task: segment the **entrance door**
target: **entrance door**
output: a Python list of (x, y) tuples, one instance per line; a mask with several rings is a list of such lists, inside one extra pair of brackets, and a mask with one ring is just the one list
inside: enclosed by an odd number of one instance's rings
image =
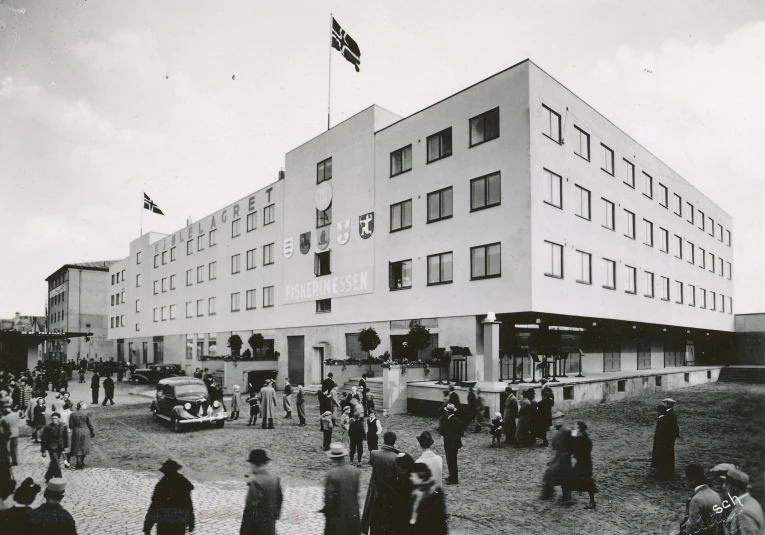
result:
[(604, 365), (604, 372), (619, 371), (621, 370), (621, 359), (620, 344), (618, 340), (610, 339), (605, 339), (603, 343)]
[(651, 349), (650, 338), (646, 337), (641, 337), (637, 339), (637, 369), (651, 369)]
[(684, 365), (685, 357), (686, 344), (685, 340), (667, 340), (665, 343), (665, 368), (670, 367), (680, 367)]
[(288, 346), (288, 376), (291, 384), (305, 383), (304, 371), (305, 365), (304, 336), (287, 336)]

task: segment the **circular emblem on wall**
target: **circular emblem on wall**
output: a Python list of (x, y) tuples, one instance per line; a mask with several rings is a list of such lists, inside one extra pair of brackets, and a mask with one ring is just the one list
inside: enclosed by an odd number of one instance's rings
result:
[(316, 208), (320, 211), (325, 211), (330, 205), (332, 201), (332, 187), (330, 181), (325, 181), (318, 185), (315, 194), (315, 204)]

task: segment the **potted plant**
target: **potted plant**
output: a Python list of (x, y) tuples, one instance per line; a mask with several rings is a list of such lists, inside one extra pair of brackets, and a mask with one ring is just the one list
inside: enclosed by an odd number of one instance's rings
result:
[(243, 342), (240, 336), (236, 334), (234, 334), (227, 339), (227, 344), (230, 349), (231, 347), (232, 355), (239, 355)]
[(252, 353), (254, 356), (258, 356), (258, 351), (264, 346), (265, 342), (264, 336), (260, 333), (255, 333), (249, 337), (248, 342), (249, 346), (253, 349)]
[(367, 352), (369, 356), (369, 369), (368, 376), (373, 376), (373, 373), (371, 369), (371, 352), (375, 350), (380, 345), (381, 341), (376, 331), (373, 327), (369, 327), (360, 329), (358, 339), (361, 350)]
[(403, 345), (407, 350), (410, 355), (416, 358), (419, 351), (430, 346), (431, 341), (429, 329), (413, 321), (410, 324), (410, 328)]

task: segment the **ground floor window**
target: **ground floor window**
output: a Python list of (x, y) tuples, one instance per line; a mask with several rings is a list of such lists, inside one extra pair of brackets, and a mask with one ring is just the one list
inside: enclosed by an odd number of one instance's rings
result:
[(679, 367), (685, 365), (685, 354), (686, 344), (685, 340), (669, 340), (665, 342), (665, 352), (664, 367)]
[(651, 369), (651, 344), (649, 338), (638, 338), (637, 343), (637, 369)]
[(368, 357), (368, 354), (366, 352), (362, 351), (359, 342), (359, 333), (345, 333), (346, 349), (345, 356), (356, 359), (363, 359)]
[(159, 364), (164, 362), (164, 342), (163, 337), (154, 337), (153, 342), (154, 363)]
[(391, 335), (391, 355), (394, 360), (401, 360), (405, 358), (409, 360), (430, 360), (432, 350), (438, 347), (438, 334), (432, 334), (430, 336), (430, 344), (427, 348), (417, 351), (416, 354), (408, 348), (403, 346), (406, 339), (406, 335)]
[(605, 339), (603, 342), (604, 368), (604, 372), (621, 371), (621, 349), (619, 340), (613, 339)]

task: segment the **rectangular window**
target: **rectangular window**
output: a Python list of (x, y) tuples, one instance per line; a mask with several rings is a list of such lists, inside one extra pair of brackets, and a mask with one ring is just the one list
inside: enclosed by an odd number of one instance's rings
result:
[(647, 246), (653, 247), (654, 243), (653, 232), (653, 223), (645, 219), (644, 220), (644, 244), (649, 245)]
[(115, 304), (115, 296), (119, 295), (118, 294), (114, 294), (110, 296), (110, 306), (114, 306)]
[(232, 238), (238, 237), (241, 233), (241, 219), (239, 218), (240, 219), (236, 219), (231, 222), (231, 234)]
[(716, 264), (715, 263), (716, 259), (714, 254), (713, 253), (709, 253), (709, 266), (710, 264), (709, 270), (710, 272), (715, 273), (715, 269)]
[[(726, 230), (726, 245), (730, 247), (731, 247), (731, 234), (729, 230)], [(729, 309), (730, 311), (730, 306)]]
[(218, 262), (214, 261), (209, 263), (208, 268), (208, 280), (213, 280), (217, 278), (217, 263)]
[(256, 249), (251, 249), (246, 252), (246, 270), (256, 269)]
[(575, 125), (574, 127), (576, 131), (574, 135), (574, 152), (581, 157), (588, 161), (590, 160), (590, 135)]
[(652, 176), (648, 175), (648, 174), (644, 172), (642, 173), (643, 179), (643, 194), (649, 198), (653, 199), (653, 181)]
[(732, 280), (732, 267), (730, 262), (726, 262), (727, 266), (727, 276), (728, 280)]
[(615, 230), (615, 212), (614, 203), (604, 198), (601, 198), (604, 202), (605, 213), (604, 211), (605, 218), (605, 222), (602, 226), (610, 230)]
[(196, 315), (199, 316), (203, 316), (204, 314), (204, 310), (203, 306), (204, 304), (204, 300), (199, 298), (196, 302)]
[(562, 195), (561, 191), (562, 187), (562, 177), (544, 168), (543, 173), (543, 201), (548, 204), (558, 208), (562, 208)]
[(683, 304), (684, 295), (683, 288), (683, 283), (680, 281), (676, 281), (676, 303), (681, 304)]
[(135, 324), (135, 331), (138, 332), (140, 331), (140, 324)]
[(491, 174), (471, 180), (471, 212), (493, 206), (499, 205), (501, 201), (501, 185), (500, 172)]
[(590, 191), (576, 184), (576, 215), (587, 220), (591, 220), (591, 195)]
[(699, 288), (699, 307), (705, 310), (706, 306), (706, 290), (702, 288)]
[(196, 279), (196, 283), (200, 283), (204, 282), (204, 266), (198, 266), (197, 268)]
[(248, 290), (246, 293), (246, 309), (252, 309), (256, 308), (256, 290), (254, 289), (252, 290)]
[(695, 248), (694, 244), (688, 241), (686, 241), (688, 251), (687, 252), (687, 259), (688, 263), (695, 264)]
[(391, 205), (390, 208), (390, 232), (393, 232), (405, 229), (411, 228), (412, 224), (412, 200), (410, 199), (405, 201)]
[(591, 284), (592, 273), (591, 264), (591, 254), (577, 250), (576, 253), (577, 282), (585, 284)]
[(139, 250), (136, 254), (136, 264), (140, 265), (141, 264), (141, 260), (142, 252), (140, 251)]
[(712, 291), (710, 291), (710, 310), (715, 311), (716, 309), (716, 293)]
[(688, 288), (689, 306), (695, 307), (696, 305), (696, 289), (695, 285), (690, 285), (689, 283)]
[(722, 294), (720, 294), (720, 312), (723, 313), (725, 312), (725, 296)]
[(676, 258), (682, 259), (683, 257), (683, 241), (681, 237), (676, 235), (674, 235), (674, 246), (675, 252), (674, 254)]
[(140, 300), (136, 300), (135, 303), (135, 312), (138, 313), (141, 311), (141, 302)]
[(166, 265), (167, 261), (167, 251), (163, 251), (161, 254), (161, 263), (162, 265)]
[(176, 260), (176, 247), (171, 247), (170, 252), (170, 261), (172, 262)]
[(724, 260), (720, 257), (718, 257), (719, 266), (718, 273), (720, 277), (723, 277), (724, 275)]
[(636, 288), (637, 284), (636, 281), (637, 275), (637, 271), (635, 267), (629, 266), (625, 266), (625, 273), (626, 277), (625, 286), (625, 293), (635, 294), (637, 293)]
[(499, 137), (500, 133), (499, 116), (499, 108), (494, 109), (472, 118), (469, 121), (469, 131), (470, 133), (469, 146), (472, 147)]
[(389, 262), (389, 290), (407, 289), (412, 287), (412, 264), (411, 259), (402, 261), (394, 262)]
[(644, 274), (645, 290), (645, 294), (644, 292), (645, 297), (654, 298), (655, 294), (654, 293), (654, 274), (651, 272), (645, 271)]
[(561, 143), (561, 116), (550, 108), (544, 105), (543, 106), (542, 122), (543, 130), (543, 134), (554, 141), (559, 144)]
[(190, 302), (186, 302), (186, 318), (190, 318), (193, 317), (193, 311), (192, 306), (193, 308), (193, 302), (189, 301)]
[(690, 224), (694, 224), (694, 207), (690, 202), (686, 202), (686, 214), (687, 220)]
[(476, 280), (501, 276), (501, 243), (494, 243), (471, 248), (471, 280)]
[(202, 251), (204, 248), (204, 235), (200, 235), (197, 239), (197, 251)]
[(231, 310), (232, 312), (241, 310), (240, 309), (240, 294), (241, 293), (237, 292), (231, 294)]
[(136, 277), (136, 287), (141, 287), (141, 274), (137, 274)]
[(733, 312), (732, 297), (728, 297), (728, 314), (732, 314)]
[(154, 295), (158, 295), (159, 291), (159, 280), (155, 280), (154, 282), (153, 280), (153, 293)]
[(264, 226), (273, 223), (275, 220), (275, 205), (271, 203), (271, 205), (264, 207), (263, 211), (264, 219)]
[(155, 254), (157, 255), (154, 255), (154, 268), (160, 267), (159, 266), (159, 254)]
[(699, 267), (703, 269), (707, 268), (706, 267), (706, 253), (704, 249), (700, 247), (698, 248), (699, 254), (698, 253), (699, 261)]
[(604, 259), (605, 277), (603, 287), (607, 289), (616, 290), (616, 262), (608, 259)]
[(665, 301), (670, 301), (670, 283), (669, 278), (661, 276), (661, 299)]
[(323, 182), (332, 178), (332, 159), (331, 157), (317, 164), (317, 184)]
[[(601, 144), (601, 169), (614, 177), (614, 154), (612, 150), (602, 143)], [(630, 163), (624, 160), (627, 164), (627, 169), (628, 173), (624, 181), (633, 188), (635, 187), (634, 176), (634, 166)]]
[(153, 320), (154, 322), (158, 322), (160, 318), (160, 309), (158, 308), (154, 308), (153, 311)]
[(682, 198), (677, 194), (673, 194), (674, 204), (674, 213), (679, 216), (682, 217)]
[(544, 263), (545, 269), (544, 274), (551, 277), (563, 279), (563, 246), (546, 240), (544, 243), (544, 252), (545, 256)]
[[(120, 294), (120, 301), (121, 303), (125, 303), (125, 292), (123, 289)], [(62, 294), (63, 296), (63, 291)]]
[(316, 300), (316, 313), (322, 313), (331, 312), (331, 299), (325, 299), (321, 300)]
[(665, 253), (669, 253), (669, 244), (668, 246), (669, 241), (668, 237), (669, 235), (666, 229), (660, 227), (660, 250)]
[(163, 293), (167, 291), (167, 278), (163, 278), (161, 281), (161, 290)]
[(171, 274), (169, 278), (169, 288), (170, 290), (174, 290), (176, 287), (176, 276), (175, 274)]
[(412, 169), (412, 146), (409, 145), (405, 147), (390, 153), (390, 176), (393, 177), (403, 173)]
[(429, 193), (427, 199), (428, 205), (427, 222), (429, 223), (452, 217), (453, 213), (453, 191), (452, 186), (441, 190)]
[(717, 225), (718, 235), (719, 233), (719, 238), (718, 238), (720, 242), (723, 242), (723, 229), (722, 225), (718, 223)]
[(262, 291), (263, 299), (263, 307), (274, 307), (274, 289), (273, 285), (268, 287), (264, 287)]
[(191, 255), (193, 252), (193, 242), (190, 238), (186, 243), (187, 243), (187, 255)]
[(665, 208), (668, 208), (668, 188), (662, 184), (660, 182), (659, 184), (659, 190), (660, 194), (659, 201), (660, 205)]
[(625, 209), (624, 209), (625, 217), (626, 230), (624, 235), (629, 238), (635, 239), (635, 214), (630, 211)]
[(218, 230), (214, 229), (209, 231), (209, 235), (208, 246), (211, 247), (216, 245), (217, 243), (217, 231)]
[(257, 227), (257, 211), (253, 211), (247, 215), (246, 221), (247, 227), (247, 232), (254, 231)]
[(429, 163), (450, 156), (452, 153), (452, 129), (451, 127), (436, 134), (432, 135), (427, 138), (427, 163)]
[(705, 230), (705, 225), (706, 219), (704, 214), (705, 213), (700, 210), (698, 210), (698, 228), (703, 231)]
[(273, 252), (273, 243), (263, 246), (263, 265), (270, 265), (274, 263)]
[(708, 217), (709, 235), (713, 237), (714, 237), (714, 228), (715, 224), (714, 221), (711, 217)]
[(322, 276), (331, 274), (331, 250), (320, 252), (315, 254), (314, 269), (315, 276)]
[(332, 206), (331, 204), (326, 210), (322, 211), (316, 209), (316, 228), (320, 228), (331, 224), (332, 220)]
[(115, 283), (115, 274), (111, 274), (111, 285), (114, 285)]
[(208, 315), (215, 315), (216, 313), (216, 297), (212, 297), (208, 298)]
[(453, 252), (447, 252), (444, 253), (427, 256), (427, 269), (428, 285), (433, 285), (453, 282)]
[(177, 305), (173, 304), (169, 306), (169, 319), (172, 320), (176, 319)]
[(231, 274), (235, 274), (240, 272), (240, 254), (236, 254), (231, 256)]

